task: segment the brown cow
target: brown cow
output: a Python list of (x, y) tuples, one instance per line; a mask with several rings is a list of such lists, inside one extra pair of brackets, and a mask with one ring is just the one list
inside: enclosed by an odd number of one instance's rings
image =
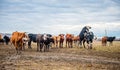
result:
[(2, 39), (2, 35), (0, 33), (0, 39)]
[(74, 35), (72, 34), (66, 34), (66, 47), (72, 48), (73, 47), (73, 43), (72, 45), (73, 42), (73, 39)]
[(59, 42), (59, 47), (62, 48), (63, 48), (64, 36), (64, 34), (59, 34), (60, 39)]
[(0, 43), (3, 44), (4, 44), (4, 41), (1, 34), (0, 35)]
[(13, 45), (15, 46), (17, 53), (21, 53), (19, 52), (21, 48), (22, 49), (24, 45), (24, 40), (22, 39), (27, 38), (27, 36), (24, 31), (23, 33), (21, 32), (16, 32), (18, 31), (14, 32), (13, 32), (10, 40)]
[(79, 36), (74, 36), (73, 39), (74, 45), (77, 46), (79, 45), (78, 41), (79, 43)]
[(105, 46), (106, 46), (107, 41), (107, 37), (105, 36), (103, 37), (102, 38), (102, 45)]
[(58, 45), (60, 40), (60, 36), (53, 36), (54, 42), (55, 47), (58, 48)]

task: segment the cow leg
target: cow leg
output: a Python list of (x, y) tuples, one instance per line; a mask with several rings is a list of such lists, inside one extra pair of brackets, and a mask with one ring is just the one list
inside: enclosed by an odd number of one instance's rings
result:
[(71, 41), (71, 48), (73, 48), (73, 41)]
[(16, 47), (16, 51), (18, 55), (18, 47)]
[(58, 42), (56, 40), (55, 45), (57, 49), (58, 47)]
[(46, 45), (46, 51), (50, 50), (49, 49), (49, 45)]
[(81, 40), (79, 41), (80, 47), (82, 47), (82, 41)]
[(58, 41), (56, 44), (56, 48), (60, 48), (58, 46)]
[(4, 43), (7, 45), (7, 42)]
[(61, 42), (59, 42), (59, 48), (61, 48)]
[(69, 48), (69, 42), (67, 40), (67, 46), (65, 46)]
[(63, 42), (61, 42), (61, 48), (63, 48)]
[(69, 49), (69, 42), (67, 40), (67, 46)]
[(71, 42), (69, 42), (69, 48), (71, 48)]
[(60, 48), (62, 48), (62, 42), (60, 42)]
[(32, 49), (31, 45), (31, 41), (29, 41), (28, 44), (28, 48), (31, 49)]
[(105, 41), (104, 45), (105, 43), (105, 47), (107, 45), (107, 41)]
[(19, 43), (18, 44), (18, 54), (21, 54), (21, 52), (23, 48), (23, 44)]
[(85, 45), (85, 40), (83, 40), (83, 44), (84, 48), (86, 48)]
[(71, 42), (69, 42), (69, 47), (72, 48)]
[(40, 47), (39, 43), (37, 41), (37, 51), (39, 51), (39, 47)]
[(23, 43), (23, 50), (25, 50), (25, 43)]
[(48, 46), (44, 45), (44, 53), (46, 51), (46, 47)]
[(92, 43), (90, 43), (90, 49), (92, 49)]
[(44, 45), (41, 43), (40, 42), (40, 47), (39, 45), (40, 48), (41, 53), (42, 51), (42, 49)]
[(66, 42), (66, 49), (67, 47), (67, 40)]
[(110, 46), (112, 46), (112, 42), (110, 42)]
[(62, 49), (62, 43), (61, 41), (60, 46)]
[(47, 45), (47, 50), (49, 53), (49, 46), (51, 45)]
[(15, 42), (14, 45), (16, 47), (17, 55), (19, 52), (19, 50), (17, 42)]

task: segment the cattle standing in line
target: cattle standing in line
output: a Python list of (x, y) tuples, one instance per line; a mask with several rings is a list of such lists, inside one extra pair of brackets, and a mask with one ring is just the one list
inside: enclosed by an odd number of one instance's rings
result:
[(28, 44), (28, 48), (31, 49), (32, 47), (31, 46), (31, 42), (35, 42), (36, 43), (37, 42), (36, 39), (37, 34), (30, 34), (32, 33), (28, 34), (29, 39)]
[(109, 41), (111, 46), (114, 39), (115, 41), (115, 36), (113, 37), (109, 37), (105, 36), (103, 37), (102, 38), (102, 45), (105, 46), (106, 46), (108, 40), (108, 43)]
[(27, 38), (27, 36), (24, 31), (23, 33), (20, 32), (16, 32), (18, 31), (14, 32), (13, 32), (10, 40), (11, 42), (11, 44), (12, 42), (15, 47), (18, 54), (19, 52), (20, 54), (20, 51), (23, 47), (23, 38)]
[(50, 43), (53, 42), (52, 35), (48, 34), (37, 34), (36, 40), (37, 42), (37, 51), (40, 51), (38, 50), (42, 51), (42, 48), (44, 48), (44, 52), (47, 51), (49, 51)]
[(7, 46), (10, 41), (10, 38), (9, 37), (5, 35), (3, 38), (6, 44)]
[(66, 47), (72, 48), (73, 46), (73, 37), (75, 37), (71, 34), (66, 34)]

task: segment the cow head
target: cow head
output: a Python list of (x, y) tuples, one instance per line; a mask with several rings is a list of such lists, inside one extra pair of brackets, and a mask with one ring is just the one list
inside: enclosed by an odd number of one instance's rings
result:
[(22, 39), (23, 43), (27, 43), (29, 40), (28, 34), (26, 32), (22, 32), (24, 33), (20, 33), (23, 35)]
[(47, 40), (48, 38), (47, 34), (43, 34), (43, 40)]
[(116, 37), (114, 35), (113, 39), (114, 41)]
[(60, 38), (63, 39), (64, 39), (64, 34), (59, 34)]
[(85, 26), (88, 30), (92, 28), (89, 26)]

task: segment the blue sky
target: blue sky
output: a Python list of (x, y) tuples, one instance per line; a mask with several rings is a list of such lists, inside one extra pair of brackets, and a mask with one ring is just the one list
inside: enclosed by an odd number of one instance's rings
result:
[(11, 33), (14, 31), (19, 31), (33, 33), (47, 33), (56, 34), (62, 33), (66, 34), (67, 33), (71, 33), (77, 35), (79, 34), (82, 28), (83, 27), (87, 25), (91, 26), (93, 28), (89, 31), (93, 31), (97, 36), (104, 36), (105, 34), (105, 28), (108, 36), (116, 36), (120, 37), (120, 0), (0, 0), (0, 33), (7, 32), (7, 33)]

